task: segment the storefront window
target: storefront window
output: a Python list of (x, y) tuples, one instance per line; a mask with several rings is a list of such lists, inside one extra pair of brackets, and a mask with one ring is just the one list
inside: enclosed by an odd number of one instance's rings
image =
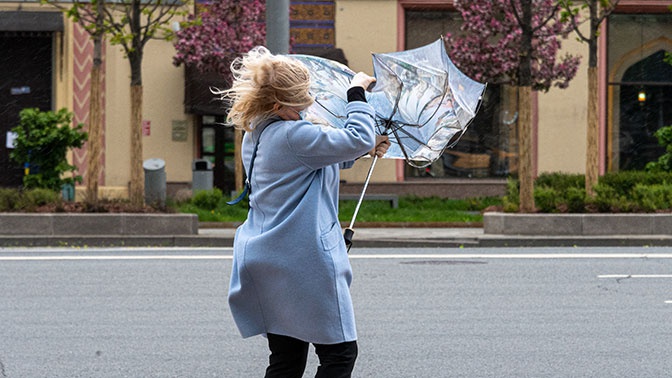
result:
[(608, 171), (644, 169), (647, 163), (655, 160), (666, 151), (659, 145), (654, 133), (663, 126), (672, 125), (672, 66), (665, 62), (666, 54), (672, 50), (672, 16), (667, 14), (649, 15), (616, 14), (609, 17), (608, 38), (608, 61), (609, 83), (608, 92), (610, 108), (608, 124), (607, 155)]
[(200, 157), (204, 159), (208, 160), (212, 163), (214, 180), (214, 186), (226, 192), (234, 189), (235, 185), (234, 134), (235, 132), (233, 127), (225, 125), (225, 116), (219, 115), (201, 115), (200, 130), (201, 130), (200, 143)]
[[(419, 169), (406, 166), (405, 177), (473, 177), (477, 178), (494, 177), (504, 177), (517, 172), (517, 103), (515, 88), (489, 84), (486, 91), (478, 114), (456, 145), (446, 150), (441, 158), (425, 169)], [(457, 32), (462, 21), (459, 13), (450, 11), (426, 11), (406, 10), (405, 15), (405, 47), (410, 49), (429, 44), (448, 32)]]

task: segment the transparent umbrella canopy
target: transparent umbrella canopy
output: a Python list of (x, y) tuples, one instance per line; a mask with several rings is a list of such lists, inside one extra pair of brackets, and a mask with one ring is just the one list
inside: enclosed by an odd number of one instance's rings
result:
[[(373, 64), (376, 83), (372, 90), (366, 93), (367, 101), (375, 108), (376, 134), (389, 136), (391, 145), (383, 158), (404, 160), (413, 167), (421, 168), (430, 165), (442, 155), (444, 150), (457, 142), (477, 113), (486, 85), (473, 80), (459, 70), (448, 57), (443, 40), (439, 39), (433, 43), (414, 49), (398, 52), (373, 54)], [(334, 61), (310, 55), (290, 55), (307, 65), (311, 75), (311, 92), (316, 101), (307, 109), (306, 120), (343, 129), (346, 119), (347, 91), (355, 73), (346, 66)], [(346, 231), (346, 243), (351, 244), (354, 223), (377, 159), (374, 157), (350, 226)]]

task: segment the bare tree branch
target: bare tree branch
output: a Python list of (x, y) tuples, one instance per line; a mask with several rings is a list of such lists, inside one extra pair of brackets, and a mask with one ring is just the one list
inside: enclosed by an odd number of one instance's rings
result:
[(516, 7), (516, 1), (514, 0), (509, 0), (511, 7), (512, 12), (517, 21), (519, 25), (523, 25), (523, 22), (520, 16)]
[(532, 33), (534, 33), (544, 27), (553, 19), (554, 19), (556, 15), (559, 10), (560, 4), (558, 3), (557, 2), (553, 9), (549, 14), (547, 18), (541, 23), (532, 29)]

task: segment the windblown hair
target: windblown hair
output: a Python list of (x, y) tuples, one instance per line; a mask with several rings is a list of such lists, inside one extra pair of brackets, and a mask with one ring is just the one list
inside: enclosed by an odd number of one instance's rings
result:
[(300, 62), (287, 56), (271, 54), (269, 50), (261, 46), (254, 48), (242, 57), (236, 58), (231, 65), (234, 80), (230, 89), (214, 92), (221, 95), (222, 100), (230, 101), (231, 106), (226, 120), (236, 127), (249, 131), (253, 129), (252, 124), (255, 120), (266, 119), (274, 115), (274, 107), (276, 103), (282, 106), (304, 108), (312, 104), (313, 100), (309, 93), (310, 77), (308, 69)]

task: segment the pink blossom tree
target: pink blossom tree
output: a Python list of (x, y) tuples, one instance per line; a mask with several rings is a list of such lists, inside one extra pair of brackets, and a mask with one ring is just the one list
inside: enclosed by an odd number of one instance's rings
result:
[(266, 31), (264, 20), (265, 2), (258, 0), (220, 0), (205, 4), (196, 5), (197, 13), (189, 16), (190, 25), (183, 29), (176, 32), (174, 43), (177, 52), (173, 59), (174, 65), (178, 66), (182, 64), (195, 67), (202, 72), (216, 72), (227, 78), (230, 73), (230, 63), (240, 54), (248, 51), (255, 46), (264, 44)]
[(449, 54), (459, 68), (476, 80), (484, 82), (512, 85), (518, 87), (519, 127), (518, 139), (519, 151), (520, 212), (531, 212), (535, 210), (533, 187), (531, 128), (531, 90), (546, 91), (553, 87), (566, 88), (578, 69), (580, 58), (566, 54), (560, 58), (561, 40), (572, 31), (572, 23), (562, 18), (558, 2), (553, 0), (460, 0), (454, 2), (464, 21), (459, 34), (446, 36)]

